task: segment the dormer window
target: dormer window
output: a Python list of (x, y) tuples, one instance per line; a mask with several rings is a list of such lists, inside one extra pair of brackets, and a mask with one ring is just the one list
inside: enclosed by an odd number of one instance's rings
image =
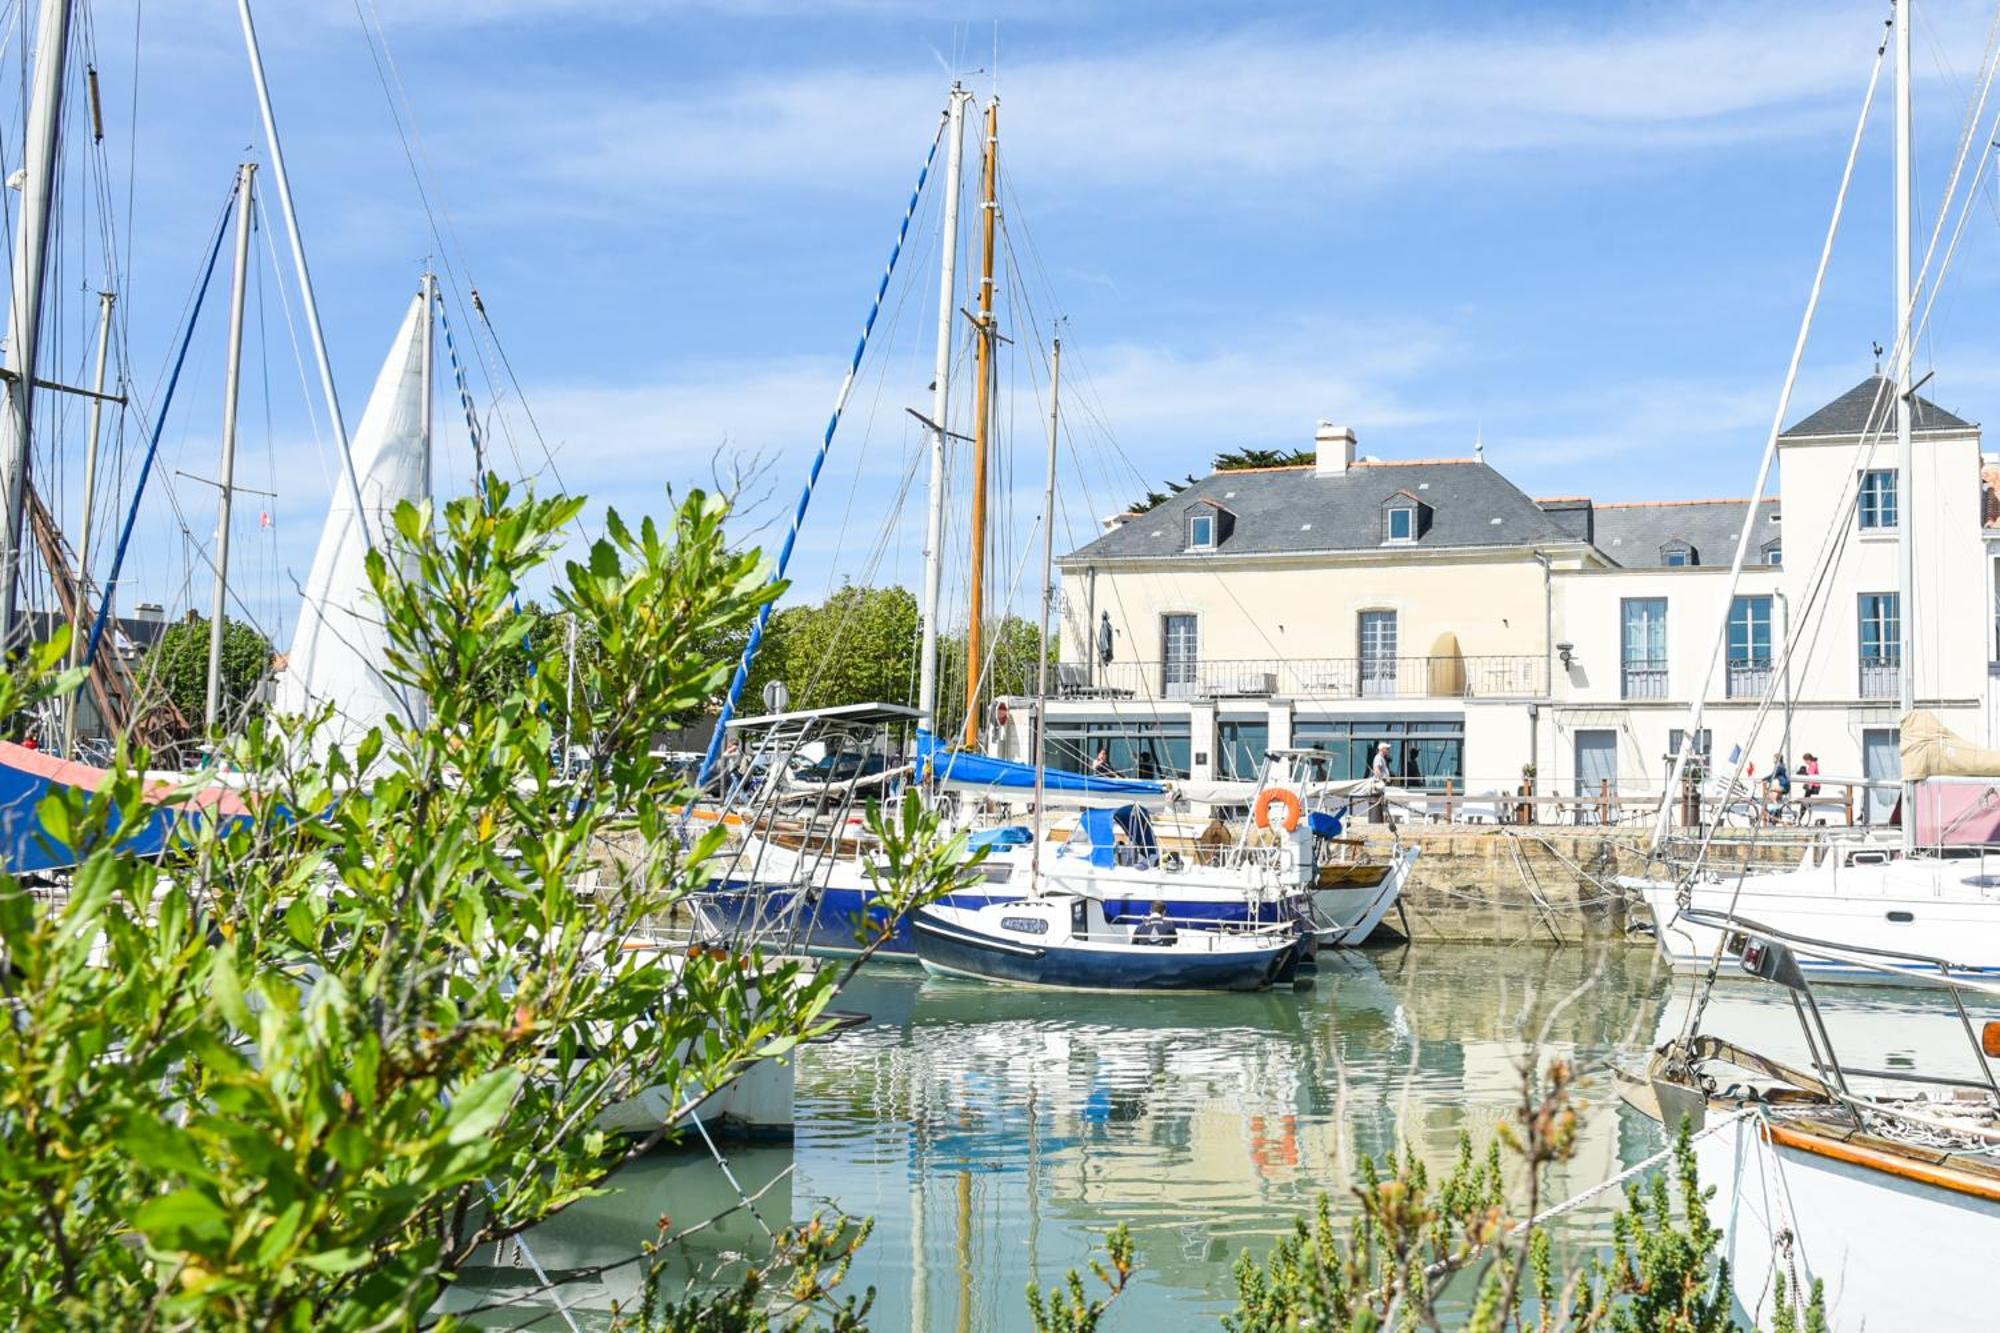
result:
[(1696, 550), (1686, 541), (1675, 540), (1664, 544), (1660, 549), (1661, 564), (1665, 567), (1694, 567), (1698, 562)]
[(1203, 499), (1187, 507), (1185, 511), (1185, 529), (1186, 549), (1190, 551), (1214, 551), (1227, 542), (1233, 529), (1234, 515), (1229, 509), (1211, 500)]
[(1781, 555), (1782, 551), (1781, 541), (1776, 538), (1763, 544), (1761, 551), (1763, 561), (1766, 565), (1775, 566), (1781, 565), (1782, 561)]
[(1381, 537), (1383, 544), (1413, 544), (1420, 540), (1428, 529), (1431, 507), (1408, 491), (1398, 491), (1383, 502)]

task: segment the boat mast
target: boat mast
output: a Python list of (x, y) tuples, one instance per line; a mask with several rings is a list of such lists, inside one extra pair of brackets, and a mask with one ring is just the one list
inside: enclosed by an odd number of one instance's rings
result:
[(270, 157), (273, 180), (287, 232), (301, 294), (302, 311), (310, 335), (329, 419), (354, 515), (365, 546), (372, 550), (375, 545), (334, 383), (329, 356), (284, 161), (283, 153), (249, 0), (238, 0), (239, 15)]
[(1035, 771), (1034, 821), (1031, 848), (1031, 888), (1039, 893), (1046, 768), (1044, 758), (1045, 713), (1048, 694), (1048, 652), (1053, 594), (1053, 527), (1059, 432), (1059, 404), (1061, 339), (1057, 336), (1052, 343), (1051, 378), (1051, 402), (1044, 503), (1042, 515), (1043, 537), (1040, 627), (1039, 631), (1035, 714), (1031, 732)]
[(221, 680), (233, 498), (233, 490), (248, 262), (253, 218), (254, 162), (244, 162), (239, 166), (233, 281), (229, 318), (220, 463), (215, 575), (209, 635), (203, 734), (212, 736), (218, 724), (221, 701)]
[(421, 433), (423, 468), (422, 494), (429, 499), (433, 493), (433, 407), (434, 385), (434, 321), (438, 300), (438, 288), (435, 274), (427, 270), (423, 276), (423, 289), (425, 304), (422, 328), (421, 405)]
[[(1898, 608), (1899, 706), (1904, 723), (1915, 708), (1914, 609), (1914, 460), (1912, 438), (1912, 289), (1911, 264), (1913, 176), (1912, 167), (1912, 0), (1898, 0), (1895, 33), (1896, 106), (1895, 121), (1895, 295), (1896, 302), (1895, 379), (1898, 487)], [(1916, 847), (1914, 784), (1906, 777), (1901, 780), (1901, 842), (1906, 855)]]
[(38, 24), (32, 97), (26, 124), (26, 147), (22, 170), (20, 218), (15, 249), (6, 362), (6, 410), (0, 414), (0, 488), (6, 506), (4, 568), (0, 573), (0, 650), (11, 646), (14, 641), (28, 474), (33, 395), (56, 184), (61, 117), (73, 0), (43, 0)]
[[(94, 516), (96, 479), (115, 293), (108, 290), (100, 293), (101, 311), (92, 392), (92, 400), (84, 469), (79, 543), (77, 547), (77, 623), (72, 626), (67, 666), (74, 671), (82, 662), (88, 632), (82, 622), (88, 613), (90, 549)], [(76, 735), (82, 690), (71, 692), (63, 706), (64, 732), (61, 753), (65, 758), (75, 758)]]
[(988, 462), (994, 351), (993, 303), (997, 199), (997, 103), (997, 95), (987, 103), (982, 202), (982, 265), (977, 322), (978, 342), (970, 545), (970, 598), (966, 656), (966, 715), (963, 746), (968, 752), (977, 749), (979, 733), (978, 701), (983, 653), (984, 582), (987, 529)]
[(937, 342), (933, 388), (928, 506), (926, 531), (918, 709), (922, 717), (920, 724), (936, 735), (937, 669), (943, 556), (942, 552), (949, 386), (956, 313), (956, 270), (964, 114), (970, 95), (955, 81), (948, 101), (948, 158), (942, 214), (941, 266)]

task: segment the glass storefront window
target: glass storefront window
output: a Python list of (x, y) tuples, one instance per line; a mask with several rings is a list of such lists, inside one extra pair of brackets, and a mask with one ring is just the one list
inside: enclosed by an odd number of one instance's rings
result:
[(1376, 745), (1386, 740), (1390, 746), (1390, 765), (1397, 785), (1440, 792), (1449, 778), (1460, 792), (1465, 789), (1464, 734), (1463, 717), (1407, 719), (1384, 717), (1294, 720), (1294, 746), (1325, 750), (1326, 759), (1314, 765), (1321, 770), (1313, 776), (1321, 780), (1336, 781), (1366, 777)]
[(1049, 767), (1078, 772), (1099, 772), (1126, 778), (1150, 780), (1183, 779), (1189, 776), (1191, 744), (1188, 724), (1184, 721), (1126, 721), (1080, 722), (1051, 719), (1045, 736), (1044, 761)]

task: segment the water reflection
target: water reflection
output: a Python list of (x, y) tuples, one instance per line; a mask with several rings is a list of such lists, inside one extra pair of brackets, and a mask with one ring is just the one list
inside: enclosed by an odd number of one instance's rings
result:
[[(1244, 1246), (1261, 1250), (1327, 1191), (1344, 1208), (1361, 1159), (1409, 1142), (1429, 1163), (1448, 1168), (1463, 1129), (1481, 1138), (1519, 1099), (1522, 1031), (1561, 1002), (1543, 1049), (1591, 1069), (1650, 1044), (1662, 1023), (1668, 980), (1649, 952), (1432, 946), (1342, 959), (1306, 994), (1129, 997), (1039, 993), (933, 980), (899, 967), (865, 973), (841, 1004), (874, 1015), (873, 1022), (801, 1057), (789, 1198), (764, 1210), (774, 1219), (832, 1205), (877, 1221), (851, 1281), (877, 1288), (876, 1328), (1005, 1329), (1025, 1326), (1023, 1288), (1082, 1266), (1118, 1220), (1132, 1223), (1142, 1272), (1120, 1315), (1121, 1327), (1182, 1326), (1233, 1305), (1231, 1266)], [(734, 1198), (705, 1157), (682, 1153), (652, 1165), (620, 1194), (557, 1220), (530, 1241), (544, 1265), (598, 1260), (644, 1241), (661, 1210), (685, 1219)], [(1560, 1198), (1604, 1179), (1659, 1147), (1657, 1130), (1614, 1106), (1607, 1076), (1590, 1073), (1580, 1152), (1553, 1184)], [(1600, 1241), (1617, 1197), (1609, 1194), (1563, 1219), (1560, 1234), (1573, 1244)], [(717, 1259), (758, 1239), (738, 1228), (689, 1247)], [(572, 1292), (580, 1303), (605, 1308), (614, 1282)], [(731, 1156), (740, 1172), (776, 1174), (762, 1154)]]

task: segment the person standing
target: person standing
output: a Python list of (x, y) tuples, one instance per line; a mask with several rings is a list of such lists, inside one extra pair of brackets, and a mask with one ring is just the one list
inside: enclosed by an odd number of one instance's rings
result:
[(1386, 823), (1388, 807), (1387, 790), (1392, 778), (1389, 742), (1383, 741), (1378, 744), (1370, 766), (1370, 777), (1383, 788), (1377, 795), (1370, 813), (1370, 823)]

